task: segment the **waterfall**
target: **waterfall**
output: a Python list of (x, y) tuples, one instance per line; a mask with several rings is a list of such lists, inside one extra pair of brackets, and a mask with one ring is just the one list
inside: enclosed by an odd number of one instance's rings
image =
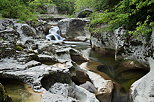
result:
[(46, 37), (47, 40), (52, 42), (53, 43), (60, 43), (64, 41), (66, 39), (62, 37), (61, 38), (60, 31), (60, 30), (58, 26), (52, 26), (50, 30), (49, 29), (49, 33)]

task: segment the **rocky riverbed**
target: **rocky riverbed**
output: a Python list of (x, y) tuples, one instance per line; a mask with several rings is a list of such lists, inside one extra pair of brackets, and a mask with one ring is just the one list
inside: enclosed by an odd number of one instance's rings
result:
[[(1, 56), (0, 63), (0, 78), (4, 80), (10, 79), (24, 83), (30, 85), (35, 92), (39, 92), (41, 95), (41, 102), (61, 102), (59, 101), (66, 102), (99, 102), (94, 93), (98, 93), (102, 94), (100, 88), (104, 86), (98, 86), (94, 85), (95, 79), (90, 78), (91, 75), (88, 75), (86, 71), (82, 70), (76, 63), (77, 59), (81, 62), (87, 61), (88, 59), (84, 57), (81, 52), (73, 48), (65, 46), (64, 44), (54, 44), (51, 42), (44, 39), (46, 30), (42, 28), (44, 28), (47, 26), (55, 26), (55, 21), (53, 25), (53, 23), (41, 20), (37, 22), (39, 25), (32, 26), (32, 21), (30, 24), (24, 23), (18, 23), (18, 20), (12, 19), (5, 19), (0, 21), (1, 30), (0, 33), (0, 40), (1, 44), (0, 49)], [(78, 32), (82, 33), (78, 35), (80, 38), (82, 34), (86, 34), (84, 27), (87, 21), (80, 19), (68, 19), (66, 23), (68, 27), (65, 33), (68, 40), (72, 40), (72, 37), (69, 37), (67, 34), (70, 34), (70, 31)], [(88, 80), (90, 84), (86, 85), (92, 86), (96, 89), (91, 92), (87, 89), (81, 86), (75, 84), (74, 81), (83, 81), (79, 84), (85, 84)], [(82, 40), (86, 41), (87, 37), (83, 39), (77, 39), (75, 40)], [(107, 82), (102, 78), (103, 85)], [(62, 22), (64, 21), (59, 21), (59, 26)], [(82, 77), (77, 79), (78, 76), (82, 76)], [(80, 26), (77, 27), (77, 25), (81, 25)], [(65, 29), (64, 27), (60, 29)], [(78, 31), (78, 28), (81, 29)], [(112, 89), (112, 87), (108, 87)], [(112, 86), (112, 82), (111, 85)]]
[[(122, 39), (122, 34), (125, 34), (125, 30), (120, 29), (119, 31), (112, 32), (114, 36), (111, 34), (106, 33), (106, 34), (100, 36), (92, 34), (91, 38), (90, 37), (90, 32), (85, 28), (88, 24), (90, 20), (79, 18), (51, 17), (47, 18), (42, 18), (41, 15), (37, 23), (31, 22), (27, 22), (19, 23), (19, 21), (14, 19), (8, 19), (0, 20), (0, 60), (0, 79), (6, 80), (10, 79), (21, 82), (32, 87), (32, 90), (40, 94), (40, 101), (43, 102), (112, 102), (114, 87), (115, 89), (115, 84), (109, 76), (104, 74), (102, 75), (97, 72), (93, 68), (89, 69), (86, 67), (77, 65), (86, 62), (90, 62), (89, 53), (90, 49), (83, 50), (73, 47), (77, 45), (72, 44), (68, 44), (68, 42), (60, 43), (56, 43), (56, 44), (46, 40), (45, 37), (49, 32), (47, 31), (53, 26), (59, 26), (61, 32), (61, 36), (65, 37), (66, 41), (80, 41), (80, 43), (86, 43), (84, 44), (90, 48), (89, 38), (91, 39), (92, 49), (93, 48), (102, 54), (117, 55), (114, 57), (121, 56), (129, 59), (134, 60), (138, 59), (139, 62), (146, 63), (145, 66), (148, 67), (148, 58), (151, 57), (149, 61), (151, 69), (149, 73), (143, 78), (133, 84), (131, 88), (130, 99), (131, 102), (140, 102), (139, 100), (143, 98), (143, 91), (139, 91), (140, 88), (135, 86), (139, 86), (144, 89), (149, 88), (145, 92), (151, 94), (144, 94), (144, 98), (148, 99), (148, 102), (153, 101), (153, 80), (152, 74), (153, 64), (153, 39), (151, 39), (151, 44), (147, 44), (147, 47), (142, 41), (142, 45), (134, 45), (126, 39)], [(136, 68), (141, 68), (140, 64), (133, 63), (136, 61), (122, 61), (121, 66), (131, 66), (127, 69)], [(0, 83), (2, 90), (2, 102), (6, 102), (6, 96), (8, 99), (8, 95), (4, 96), (6, 92)], [(143, 80), (150, 78), (149, 82)], [(122, 71), (125, 69), (117, 69)], [(126, 45), (130, 44), (129, 47)], [(148, 47), (148, 49), (145, 48)], [(126, 52), (129, 51), (129, 53)]]

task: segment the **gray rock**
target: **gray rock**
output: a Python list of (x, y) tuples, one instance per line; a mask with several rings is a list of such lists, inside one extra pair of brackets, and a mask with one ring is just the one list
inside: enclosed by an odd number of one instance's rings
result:
[(16, 43), (19, 38), (19, 32), (18, 34), (15, 30), (11, 29), (7, 29), (3, 31), (0, 31), (0, 54), (1, 52), (0, 57), (3, 58), (13, 56), (15, 54), (16, 44)]
[(16, 50), (15, 49), (16, 45), (15, 44), (8, 41), (0, 41), (0, 58), (10, 57), (15, 55), (16, 54)]
[(46, 5), (45, 8), (47, 9), (47, 13), (50, 14), (58, 14), (58, 10), (57, 6), (52, 6), (54, 5), (50, 6), (52, 5)]
[(89, 36), (87, 35), (86, 34), (86, 28), (85, 30), (86, 25), (89, 21), (85, 19), (73, 18), (65, 18), (67, 19), (63, 19), (58, 22), (58, 25), (62, 33), (62, 37), (63, 36), (67, 39), (74, 40), (72, 39), (77, 40), (79, 39), (76, 39), (76, 37), (81, 36)]
[(87, 81), (86, 82), (86, 83), (79, 85), (84, 88), (90, 92), (95, 93), (97, 93), (97, 89), (95, 87), (91, 82)]
[(52, 88), (49, 88), (49, 91), (54, 94), (61, 95), (65, 97), (75, 97), (75, 93), (74, 90), (75, 86), (73, 85), (65, 84), (59, 83), (55, 83), (55, 84), (50, 87)]
[(65, 97), (61, 95), (53, 94), (49, 92), (47, 92), (43, 94), (42, 97), (42, 101), (40, 102), (79, 102), (79, 100), (77, 100), (71, 97)]
[(150, 72), (140, 79), (133, 83), (130, 89), (130, 98), (129, 102), (153, 102), (154, 100), (154, 82), (153, 78), (154, 72), (154, 59), (150, 58), (149, 57), (150, 71)]

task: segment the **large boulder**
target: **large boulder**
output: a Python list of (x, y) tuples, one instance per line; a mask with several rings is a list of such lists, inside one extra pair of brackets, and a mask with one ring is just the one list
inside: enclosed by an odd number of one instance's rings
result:
[(85, 28), (87, 24), (89, 21), (85, 19), (73, 18), (65, 18), (67, 19), (63, 19), (58, 22), (58, 25), (61, 31), (62, 35), (63, 36), (67, 39), (74, 40), (80, 40), (76, 38), (80, 36), (88, 37), (87, 32), (87, 30)]
[(153, 81), (154, 73), (154, 59), (150, 58), (149, 60), (150, 68), (151, 69), (149, 73), (140, 79), (136, 81), (136, 82), (132, 84), (130, 91), (130, 98), (129, 102), (153, 102), (154, 100), (154, 79)]

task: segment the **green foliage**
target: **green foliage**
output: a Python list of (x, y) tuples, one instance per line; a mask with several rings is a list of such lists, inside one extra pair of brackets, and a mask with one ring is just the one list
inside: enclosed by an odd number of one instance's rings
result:
[(148, 35), (151, 33), (153, 27), (154, 17), (153, 12), (154, 14), (154, 0), (121, 0), (118, 4), (113, 7), (114, 8), (106, 9), (105, 11), (101, 13), (94, 13), (91, 18), (91, 26), (97, 25), (100, 24), (105, 24), (109, 25), (105, 27), (105, 29), (110, 31), (122, 26), (126, 29), (130, 31), (128, 32), (136, 36), (141, 34)]
[(29, 6), (34, 10), (37, 12), (42, 13), (47, 13), (46, 8), (46, 6), (52, 6), (55, 4), (51, 1), (53, 0), (35, 0), (31, 2), (29, 2)]
[(78, 12), (84, 9), (88, 8), (98, 11), (100, 11), (111, 8), (121, 0), (113, 0), (115, 1), (111, 0), (76, 0), (75, 5), (75, 11)]
[(72, 0), (52, 0), (54, 3), (58, 8), (58, 9), (61, 13), (68, 14), (73, 14), (74, 10), (74, 2), (76, 1)]
[(31, 11), (31, 9), (24, 4), (25, 3), (20, 0), (1, 0), (0, 3), (0, 12), (2, 15), (2, 17), (13, 18), (18, 18), (22, 20), (26, 20), (24, 21), (28, 20), (35, 19), (35, 17)]
[(87, 8), (94, 9), (96, 8), (94, 8), (95, 6), (95, 1), (97, 0), (76, 0), (75, 3), (75, 11), (78, 12), (82, 10)]

